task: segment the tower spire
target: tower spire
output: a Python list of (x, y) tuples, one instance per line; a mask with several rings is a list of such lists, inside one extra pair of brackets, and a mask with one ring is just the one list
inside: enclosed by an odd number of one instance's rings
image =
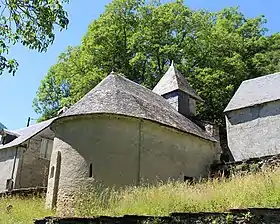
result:
[(162, 96), (170, 102), (170, 104), (174, 106), (176, 110), (185, 116), (188, 117), (194, 116), (196, 112), (196, 101), (203, 101), (200, 96), (198, 96), (194, 89), (191, 87), (185, 78), (176, 68), (173, 59), (167, 72), (163, 76), (152, 91)]

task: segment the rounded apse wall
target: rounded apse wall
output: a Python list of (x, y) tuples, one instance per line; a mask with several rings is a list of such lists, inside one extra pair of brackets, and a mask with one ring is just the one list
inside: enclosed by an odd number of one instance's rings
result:
[[(112, 186), (119, 187), (136, 184), (138, 174), (137, 169), (139, 126), (139, 120), (134, 118), (106, 115), (95, 115), (91, 116), (79, 116), (63, 119), (53, 124), (52, 129), (55, 133), (55, 137), (51, 165), (51, 171), (56, 172), (52, 168), (56, 163), (54, 160), (55, 156), (58, 151), (61, 153), (61, 159), (57, 198), (57, 206), (58, 210), (69, 206), (73, 200), (74, 194), (85, 188), (95, 187), (98, 185), (105, 186)], [(47, 186), (50, 188), (51, 184)]]

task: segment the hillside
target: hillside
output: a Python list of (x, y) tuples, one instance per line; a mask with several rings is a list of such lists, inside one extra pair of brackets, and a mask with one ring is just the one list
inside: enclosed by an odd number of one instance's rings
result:
[[(280, 207), (280, 169), (273, 172), (266, 171), (255, 174), (251, 174), (244, 176), (235, 176), (230, 179), (226, 179), (210, 181), (192, 186), (180, 183), (176, 183), (160, 184), (154, 187), (143, 187), (127, 189), (119, 192), (108, 189), (99, 193), (95, 192), (85, 200), (81, 200), (77, 202), (77, 216), (97, 216), (101, 215), (120, 216), (126, 214), (161, 215), (165, 215), (175, 212), (227, 211), (228, 209), (235, 208), (258, 207)], [(2, 198), (0, 204), (0, 223), (15, 224), (27, 224), (32, 223), (32, 219), (53, 215), (53, 213), (44, 209), (44, 199), (40, 198), (23, 199), (17, 198)], [(6, 207), (10, 205), (14, 206), (8, 214)]]

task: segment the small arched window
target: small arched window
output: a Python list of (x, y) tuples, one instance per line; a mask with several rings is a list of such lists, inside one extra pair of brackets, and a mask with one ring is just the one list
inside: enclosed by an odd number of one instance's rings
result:
[(93, 172), (92, 163), (90, 163), (89, 168), (89, 177), (93, 177)]
[(55, 167), (53, 166), (51, 167), (50, 178), (53, 178), (54, 176), (54, 171)]

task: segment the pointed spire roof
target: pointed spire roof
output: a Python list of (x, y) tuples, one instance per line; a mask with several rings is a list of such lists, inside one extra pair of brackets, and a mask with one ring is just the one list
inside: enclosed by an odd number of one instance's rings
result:
[(154, 92), (162, 96), (168, 93), (178, 90), (180, 90), (185, 93), (200, 101), (203, 101), (201, 97), (199, 97), (195, 91), (189, 84), (184, 77), (176, 68), (174, 65), (173, 60), (168, 70), (163, 76), (154, 88), (153, 91)]
[(148, 89), (120, 75), (110, 74), (80, 100), (59, 117), (59, 119), (64, 117), (84, 115), (103, 114), (110, 114), (121, 115), (140, 118), (153, 121), (203, 138), (212, 141), (217, 141), (190, 120), (178, 112), (162, 97)]

